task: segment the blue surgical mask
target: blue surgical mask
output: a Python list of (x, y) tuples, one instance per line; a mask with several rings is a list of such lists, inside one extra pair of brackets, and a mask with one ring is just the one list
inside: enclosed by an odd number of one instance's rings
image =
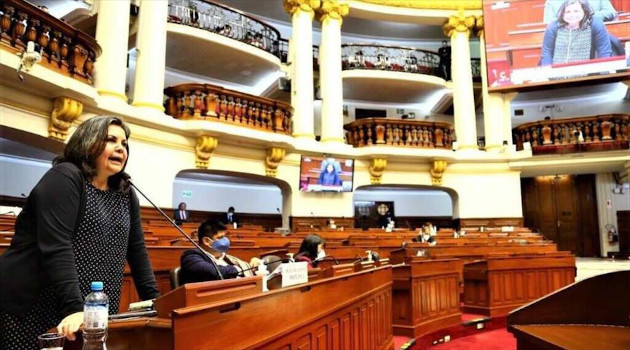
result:
[(212, 245), (212, 249), (218, 252), (225, 253), (229, 250), (230, 244), (230, 240), (226, 237), (224, 237), (213, 241)]

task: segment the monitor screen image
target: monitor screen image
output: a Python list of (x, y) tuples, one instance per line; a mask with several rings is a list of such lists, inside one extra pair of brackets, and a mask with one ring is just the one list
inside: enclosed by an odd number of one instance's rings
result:
[(300, 170), (300, 190), (308, 192), (352, 192), (353, 184), (354, 160), (328, 157), (315, 157), (302, 155)]
[(488, 88), (519, 87), (533, 84), (540, 85), (555, 84), (577, 79), (593, 79), (611, 77), (609, 75), (628, 72), (630, 64), (630, 16), (622, 2), (605, 0), (601, 1), (576, 0), (483, 0), (483, 7), (485, 44), (487, 66)]

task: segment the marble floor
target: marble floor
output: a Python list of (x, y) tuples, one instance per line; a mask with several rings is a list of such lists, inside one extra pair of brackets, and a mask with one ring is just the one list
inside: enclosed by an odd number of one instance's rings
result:
[(577, 274), (575, 280), (576, 282), (590, 277), (609, 272), (624, 270), (630, 270), (630, 260), (613, 259), (605, 258), (578, 258), (576, 260)]

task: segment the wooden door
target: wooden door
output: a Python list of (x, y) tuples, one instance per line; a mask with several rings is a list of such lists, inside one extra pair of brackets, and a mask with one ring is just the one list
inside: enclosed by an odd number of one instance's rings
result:
[(557, 228), (556, 233), (557, 241), (559, 250), (570, 251), (577, 254), (578, 250), (578, 232), (577, 214), (574, 195), (575, 179), (573, 176), (563, 176), (552, 181), (555, 203), (552, 204), (555, 206), (556, 224)]
[(579, 256), (598, 256), (600, 249), (594, 175), (579, 175), (575, 176), (550, 176), (522, 179), (521, 184), (524, 221), (527, 226), (541, 232), (546, 239), (554, 241), (558, 246), (558, 250), (569, 251)]

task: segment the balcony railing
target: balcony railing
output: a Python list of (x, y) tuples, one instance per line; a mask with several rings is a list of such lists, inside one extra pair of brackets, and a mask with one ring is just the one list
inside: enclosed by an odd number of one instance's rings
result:
[(165, 103), (166, 113), (174, 118), (186, 120), (190, 119), (217, 120), (266, 131), (287, 134), (291, 134), (291, 118), (294, 111), (290, 105), (282, 102), (229, 90), (218, 86), (207, 84), (182, 84), (164, 89), (168, 98)]
[(0, 34), (2, 46), (12, 52), (19, 53), (25, 50), (29, 41), (35, 42), (35, 51), (41, 51), (42, 59), (40, 64), (75, 79), (92, 84), (94, 65), (95, 60), (101, 53), (101, 49), (95, 39), (25, 1), (21, 0), (1, 0), (0, 5)]
[(530, 142), (533, 154), (557, 154), (579, 152), (617, 150), (629, 149), (629, 128), (630, 116), (626, 114), (612, 114), (607, 115), (562, 119), (549, 119), (521, 125), (513, 129), (513, 135), (518, 150), (522, 150), (524, 142)]
[[(414, 48), (407, 48), (403, 47), (363, 44), (344, 44), (342, 47), (342, 66), (344, 70), (359, 69), (368, 69), (416, 73), (443, 77), (439, 70), (439, 56), (436, 52)], [(481, 80), (480, 60), (473, 58), (471, 61), (471, 68), (474, 80)]]
[(400, 146), (407, 147), (452, 149), (452, 143), (453, 125), (445, 122), (433, 122), (410, 120), (379, 118), (366, 118), (344, 125), (346, 132), (346, 138), (347, 142), (355, 147), (360, 147), (378, 145)]
[(277, 29), (259, 20), (249, 16), (239, 11), (217, 3), (207, 0), (169, 0), (169, 12), (168, 21), (207, 30), (211, 32), (231, 38), (248, 44), (280, 57), (279, 44), (280, 34)]

